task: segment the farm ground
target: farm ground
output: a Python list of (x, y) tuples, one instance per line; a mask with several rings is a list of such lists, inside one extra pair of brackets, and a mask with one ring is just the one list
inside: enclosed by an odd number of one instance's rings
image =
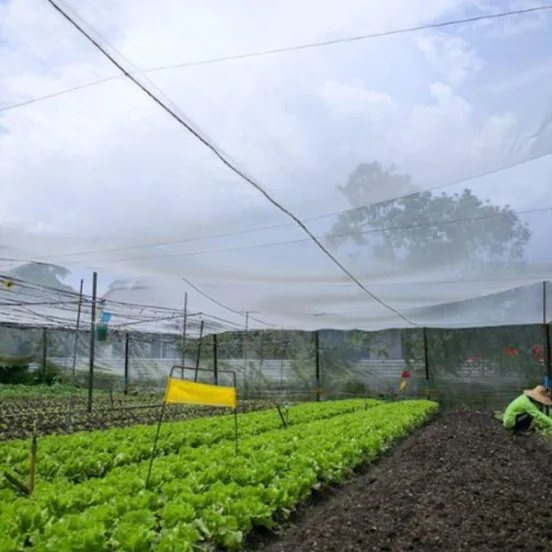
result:
[(277, 535), (252, 545), (253, 549), (269, 552), (293, 552), (438, 551), (543, 551), (552, 549), (552, 510), (549, 505), (552, 494), (552, 448), (549, 442), (537, 436), (513, 437), (487, 412), (464, 410), (444, 413), (416, 434), (405, 441), (391, 454), (374, 467), (343, 486), (322, 493)]

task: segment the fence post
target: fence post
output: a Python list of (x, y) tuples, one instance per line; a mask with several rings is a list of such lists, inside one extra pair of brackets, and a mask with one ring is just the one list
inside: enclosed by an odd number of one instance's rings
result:
[(543, 324), (544, 352), (544, 358), (546, 374), (546, 382), (545, 380), (546, 387), (550, 388), (552, 385), (552, 369), (551, 362), (550, 339), (550, 335), (548, 323), (547, 318), (547, 290), (546, 281), (543, 281), (543, 310), (542, 314), (543, 318), (542, 322)]
[(125, 334), (125, 349), (124, 356), (125, 354), (124, 361), (124, 394), (126, 395), (128, 394), (129, 378), (129, 363), (130, 341), (130, 336), (128, 330)]
[(43, 328), (42, 337), (42, 368), (44, 381), (46, 379), (47, 371), (47, 360), (48, 348), (47, 331), (46, 327)]
[(217, 334), (213, 332), (213, 361), (214, 377), (214, 381), (215, 385), (218, 385), (218, 343)]
[(314, 332), (315, 350), (315, 367), (316, 389), (316, 401), (319, 402), (321, 398), (321, 393), (320, 384), (321, 386), (320, 377), (320, 347), (319, 332), (318, 330)]
[(90, 414), (92, 410), (92, 401), (93, 393), (94, 373), (95, 349), (96, 310), (97, 288), (97, 274), (95, 271), (93, 274), (92, 294), (91, 317), (91, 326), (90, 347), (89, 370), (88, 393), (88, 401), (87, 410)]
[(248, 387), (247, 374), (248, 352), (248, 341), (249, 319), (249, 312), (245, 312), (245, 330), (243, 335), (242, 344), (242, 353), (244, 364), (243, 384), (244, 386), (243, 397), (248, 399)]
[(424, 327), (422, 330), (423, 334), (423, 341), (424, 363), (425, 372), (426, 386), (426, 395), (428, 400), (430, 400), (430, 389), (429, 366), (428, 346), (427, 333), (427, 328)]
[(195, 370), (194, 381), (197, 382), (198, 376), (198, 372), (200, 363), (202, 347), (203, 338), (204, 324), (204, 320), (201, 320), (200, 327), (200, 331), (199, 335), (196, 362)]

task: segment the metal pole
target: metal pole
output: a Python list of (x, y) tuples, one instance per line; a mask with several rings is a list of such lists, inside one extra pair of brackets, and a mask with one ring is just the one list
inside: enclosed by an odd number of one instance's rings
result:
[(245, 331), (244, 336), (242, 342), (242, 350), (244, 361), (244, 372), (243, 377), (244, 391), (244, 395), (246, 394), (247, 386), (247, 370), (248, 352), (247, 339), (248, 335), (249, 319), (249, 312), (245, 312)]
[[(236, 406), (234, 409), (234, 418), (235, 440), (235, 455), (237, 456), (239, 452), (238, 437), (239, 439), (238, 428), (238, 414), (237, 399), (236, 402)], [(236, 373), (232, 371), (233, 379), (233, 384), (235, 389), (237, 394), (237, 384)]]
[(89, 361), (88, 401), (87, 409), (89, 413), (92, 411), (92, 400), (93, 394), (94, 372), (95, 348), (96, 311), (97, 289), (97, 273), (93, 272), (92, 295), (91, 318), (90, 354)]
[[(544, 348), (544, 360), (546, 373), (545, 382), (545, 386), (548, 388), (552, 387), (552, 374), (551, 357), (550, 338), (550, 334), (547, 316), (547, 285), (546, 281), (543, 281), (543, 326)], [(548, 415), (550, 409), (547, 406), (546, 410)]]
[(82, 310), (83, 292), (84, 281), (82, 278), (80, 281), (79, 298), (77, 314), (76, 328), (75, 335), (74, 349), (72, 369), (72, 384), (75, 385), (76, 365), (77, 358), (78, 352), (78, 341), (79, 335), (81, 314)]
[(285, 331), (282, 327), (281, 333), (280, 352), (279, 350), (280, 356), (280, 389), (283, 390), (284, 386), (284, 358), (287, 347), (286, 346)]
[(320, 387), (320, 347), (319, 332), (318, 330), (314, 333), (315, 349), (315, 366), (316, 388), (316, 401), (319, 402), (321, 398)]
[(430, 389), (429, 366), (428, 346), (427, 333), (427, 328), (424, 327), (422, 330), (423, 341), (424, 363), (425, 372), (426, 386), (426, 391), (427, 399), (430, 400)]
[(128, 394), (129, 378), (129, 364), (130, 342), (130, 336), (129, 332), (126, 332), (125, 335), (124, 370), (124, 394), (126, 395)]
[(188, 294), (189, 293), (185, 292), (184, 304), (183, 319), (183, 323), (182, 346), (182, 364), (181, 377), (184, 378), (184, 367), (186, 363), (186, 345), (187, 323), (187, 316)]
[(213, 335), (213, 363), (214, 377), (214, 381), (215, 385), (218, 385), (218, 344), (217, 335), (215, 332)]
[(146, 480), (145, 488), (148, 489), (152, 470), (153, 464), (154, 459), (156, 451), (162, 423), (165, 411), (166, 403), (164, 399), (162, 406), (154, 441), (148, 472)]
[(194, 381), (197, 382), (198, 376), (198, 371), (200, 363), (201, 354), (202, 346), (202, 342), (204, 327), (204, 320), (201, 320), (200, 327), (200, 332), (199, 337), (197, 354), (195, 370)]
[(42, 344), (42, 361), (43, 377), (44, 381), (46, 380), (47, 370), (47, 360), (48, 348), (47, 333), (47, 329), (43, 327)]

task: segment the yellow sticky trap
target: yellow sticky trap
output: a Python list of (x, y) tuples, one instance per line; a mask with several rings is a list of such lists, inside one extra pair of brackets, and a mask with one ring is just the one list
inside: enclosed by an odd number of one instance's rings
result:
[(407, 383), (406, 379), (402, 379), (400, 383), (400, 390), (403, 391), (406, 389)]
[(218, 386), (193, 382), (172, 378), (170, 378), (167, 385), (165, 400), (166, 403), (184, 403), (233, 408), (237, 408), (237, 395), (235, 387)]

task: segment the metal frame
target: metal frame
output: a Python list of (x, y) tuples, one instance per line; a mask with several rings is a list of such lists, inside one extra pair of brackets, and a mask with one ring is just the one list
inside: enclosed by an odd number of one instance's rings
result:
[[(169, 379), (173, 379), (173, 374), (175, 370), (181, 370), (182, 381), (190, 381), (190, 383), (197, 383), (197, 378), (198, 372), (204, 372), (213, 373), (211, 370), (197, 367), (189, 367), (176, 365), (171, 368), (169, 375)], [(163, 419), (167, 403), (164, 397), (163, 401), (154, 441), (146, 482), (146, 490), (149, 486), (152, 469)], [(219, 370), (216, 374), (232, 374), (233, 386), (236, 390), (236, 408), (233, 409), (234, 417), (235, 439), (235, 455), (237, 456), (239, 451), (238, 444), (238, 426), (237, 391), (237, 380), (235, 371), (227, 370)], [(187, 380), (183, 377), (185, 370), (195, 371), (195, 381)], [(222, 409), (227, 407), (218, 407)]]

